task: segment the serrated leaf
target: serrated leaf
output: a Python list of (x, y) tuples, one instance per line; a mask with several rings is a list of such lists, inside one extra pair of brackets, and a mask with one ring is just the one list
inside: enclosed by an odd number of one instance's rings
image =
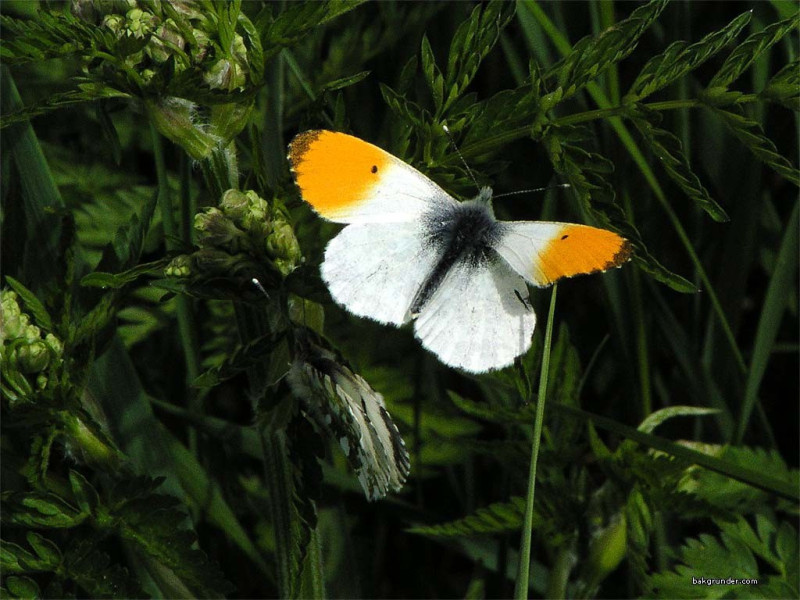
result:
[(700, 181), (699, 177), (692, 171), (682, 146), (680, 139), (671, 133), (652, 124), (646, 119), (634, 119), (634, 123), (653, 153), (659, 160), (667, 173), (686, 195), (711, 216), (716, 222), (725, 222), (730, 221), (728, 215), (710, 195)]
[(786, 65), (777, 72), (770, 80), (764, 90), (760, 93), (760, 97), (779, 103), (794, 111), (800, 111), (800, 59), (796, 59)]
[(618, 62), (630, 54), (635, 48), (640, 37), (658, 17), (667, 5), (667, 0), (653, 0), (647, 4), (638, 8), (626, 19), (617, 23), (594, 36), (587, 36), (576, 43), (569, 54), (547, 71), (546, 78), (556, 78), (557, 86), (563, 90), (563, 94), (559, 97), (559, 101), (570, 97), (600, 75), (610, 66)]
[(264, 59), (270, 58), (279, 52), (281, 48), (293, 45), (307, 35), (315, 28), (332, 19), (352, 10), (366, 0), (325, 0), (327, 1), (304, 3), (291, 3), (273, 19), (271, 15), (271, 7), (267, 7), (268, 12), (262, 13), (254, 25), (256, 30), (261, 32), (261, 44), (264, 50)]
[(413, 102), (400, 95), (387, 85), (380, 83), (380, 90), (385, 102), (391, 111), (403, 121), (415, 129), (419, 128), (429, 121), (425, 116), (423, 109)]
[(444, 98), (444, 80), (435, 62), (435, 58), (427, 36), (423, 35), (420, 52), (420, 59), (423, 75), (434, 100), (434, 106), (438, 112), (441, 109)]
[(796, 31), (800, 25), (800, 11), (793, 16), (768, 26), (762, 30), (751, 34), (746, 40), (736, 47), (726, 59), (722, 66), (707, 85), (708, 88), (719, 87), (727, 87), (741, 75), (761, 54), (783, 38), (787, 34), (792, 31)]
[(41, 101), (4, 114), (0, 116), (0, 129), (15, 124), (25, 122), (35, 117), (44, 115), (64, 107), (91, 102), (112, 97), (125, 98), (130, 98), (130, 95), (110, 87), (99, 84), (97, 86), (85, 89), (75, 90), (51, 95)]
[[(499, 131), (512, 129), (516, 127), (527, 126), (533, 127), (536, 123), (536, 118), (540, 111), (538, 93), (534, 86), (523, 86), (513, 90), (503, 90), (484, 101), (473, 104), (473, 116), (468, 122), (464, 135), (463, 145), (476, 143)], [(473, 154), (473, 158), (477, 159), (481, 156)]]
[(53, 330), (52, 320), (43, 303), (29, 290), (20, 282), (7, 274), (5, 278), (8, 285), (19, 295), (27, 310), (33, 317), (36, 324), (45, 331), (49, 332)]
[(448, 390), (447, 394), (451, 401), (461, 410), (473, 417), (496, 423), (524, 423), (529, 424), (533, 423), (535, 412), (535, 405), (531, 404), (519, 409), (515, 409), (491, 405), (487, 403), (470, 400), (452, 391)]
[(720, 30), (710, 33), (698, 42), (689, 45), (685, 42), (676, 42), (672, 44), (661, 54), (648, 61), (631, 86), (625, 100), (626, 102), (637, 101), (668, 85), (712, 57), (735, 39), (743, 28), (749, 21), (752, 15), (749, 11), (738, 16)]
[(62, 556), (60, 551), (54, 542), (34, 532), (28, 532), (26, 538), (28, 542), (35, 552), (39, 560), (39, 569), (54, 570), (61, 562)]
[(13, 573), (20, 573), (27, 572), (38, 569), (39, 559), (26, 549), (16, 544), (0, 539), (0, 569), (4, 574)]
[[(795, 541), (782, 549), (787, 555), (788, 561), (783, 560), (775, 545), (777, 525), (773, 520), (758, 514), (756, 532), (748, 521), (740, 517), (732, 522), (719, 522), (719, 532), (715, 535), (703, 534), (696, 538), (687, 540), (678, 555), (679, 562), (672, 570), (650, 575), (648, 584), (654, 589), (655, 598), (719, 598), (735, 592), (735, 597), (750, 598), (773, 598), (794, 597), (798, 596), (796, 531), (787, 523), (781, 523), (781, 529), (789, 528), (788, 532)], [(748, 586), (734, 583), (728, 578), (753, 579), (758, 581), (758, 586)], [(763, 560), (764, 567), (756, 560), (756, 556)], [(702, 577), (706, 581), (696, 582)], [(714, 585), (708, 585), (710, 578)]]
[(481, 63), (495, 45), (502, 31), (513, 16), (515, 9), (514, 3), (493, 0), (485, 5), (479, 5), (474, 8), (469, 18), (458, 27), (451, 41), (443, 86), (448, 92), (441, 107), (436, 113), (441, 117), (466, 89), (474, 77)]
[(408, 532), (422, 535), (440, 537), (459, 537), (483, 535), (515, 531), (521, 528), (525, 509), (525, 498), (515, 496), (508, 502), (499, 502), (479, 509), (474, 513), (463, 518), (446, 523), (429, 526), (417, 526), (407, 529)]
[(56, 494), (31, 492), (29, 493), (6, 493), (2, 495), (3, 508), (1, 518), (3, 523), (14, 525), (43, 528), (69, 528), (77, 526), (85, 520), (88, 515), (76, 509)]
[[(766, 492), (715, 472), (697, 467), (688, 467), (678, 483), (678, 490), (692, 494), (714, 506), (740, 514), (746, 514), (760, 510), (767, 498)], [(774, 450), (733, 446), (702, 450), (706, 453), (717, 456), (732, 464), (751, 469), (795, 486), (800, 485), (800, 473), (795, 469), (789, 469), (781, 456)]]
[(765, 136), (759, 123), (744, 116), (733, 112), (714, 108), (715, 114), (719, 115), (732, 132), (757, 158), (796, 186), (800, 186), (800, 171), (791, 164), (789, 160), (780, 154), (772, 141)]

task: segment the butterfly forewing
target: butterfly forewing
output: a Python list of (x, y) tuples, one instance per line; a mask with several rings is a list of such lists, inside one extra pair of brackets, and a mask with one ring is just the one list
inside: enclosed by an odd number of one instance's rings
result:
[(567, 223), (526, 221), (522, 222), (498, 222), (501, 234), (493, 247), (514, 270), (531, 283), (540, 287), (549, 285), (562, 278), (602, 271), (619, 266), (631, 257), (631, 247), (629, 242), (614, 232), (587, 226)]
[(456, 201), (422, 173), (380, 148), (347, 134), (321, 130), (300, 133), (290, 144), (288, 157), (303, 197), (323, 218), (340, 223), (394, 223), (415, 221), (433, 205), (453, 205)]

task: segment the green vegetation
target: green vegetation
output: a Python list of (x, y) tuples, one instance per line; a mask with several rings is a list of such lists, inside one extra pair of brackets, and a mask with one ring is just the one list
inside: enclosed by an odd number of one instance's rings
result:
[[(487, 2), (321, 2), (75, 0), (68, 4), (2, 3), (2, 64), (2, 275), (0, 279), (2, 506), (1, 597), (492, 598), (519, 597), (798, 598), (798, 208), (799, 14), (794, 2)], [(532, 291), (539, 322), (531, 351), (503, 371), (472, 377), (447, 368), (420, 347), (410, 332), (355, 318), (333, 304), (318, 274), (322, 251), (338, 228), (321, 220), (300, 199), (285, 158), (287, 143), (300, 131), (319, 127), (353, 133), (405, 159), (459, 198), (477, 192), (442, 125), (446, 125), (478, 181), (498, 194), (563, 183), (571, 188), (497, 198), (493, 206), (500, 219), (573, 221), (614, 229), (633, 242), (634, 260), (617, 271), (562, 282), (552, 319), (547, 318), (552, 292)], [(399, 493), (391, 490), (406, 468), (384, 452), (362, 450), (370, 433), (352, 409), (356, 399), (385, 405), (410, 454), (410, 476)], [(693, 585), (692, 578), (758, 578), (759, 585)], [(527, 547), (530, 568), (518, 569)]]

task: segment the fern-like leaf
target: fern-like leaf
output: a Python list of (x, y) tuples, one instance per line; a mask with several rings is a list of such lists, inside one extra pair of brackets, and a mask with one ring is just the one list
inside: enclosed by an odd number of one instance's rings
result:
[(635, 119), (634, 123), (653, 153), (659, 160), (667, 173), (686, 195), (711, 216), (716, 222), (726, 222), (730, 219), (724, 210), (710, 195), (690, 166), (688, 159), (684, 153), (680, 139), (668, 131), (655, 126), (648, 119)]
[[(715, 598), (726, 597), (749, 598), (783, 598), (798, 597), (800, 590), (798, 583), (798, 552), (797, 531), (788, 523), (778, 523), (762, 514), (756, 517), (756, 529), (742, 517), (733, 522), (719, 522), (719, 536), (704, 534), (697, 538), (687, 540), (678, 555), (678, 563), (673, 570), (654, 574), (648, 580), (658, 598)], [(730, 578), (755, 580), (754, 584), (735, 584)]]
[(495, 503), (483, 508), (478, 509), (474, 514), (446, 523), (429, 526), (416, 526), (406, 530), (412, 533), (429, 536), (442, 537), (460, 537), (492, 534), (518, 530), (522, 526), (525, 507), (525, 498), (513, 496), (509, 502)]
[(751, 12), (746, 12), (732, 20), (727, 26), (706, 36), (700, 41), (690, 45), (685, 42), (676, 42), (672, 44), (661, 54), (650, 60), (644, 67), (632, 85), (625, 99), (626, 102), (636, 101), (646, 97), (669, 84), (700, 65), (720, 51), (734, 39), (751, 18)]
[(618, 62), (630, 54), (635, 48), (641, 36), (659, 16), (666, 6), (666, 0), (653, 0), (647, 4), (638, 8), (626, 19), (601, 32), (597, 36), (583, 38), (573, 47), (572, 52), (547, 71), (546, 78), (556, 77), (557, 85), (564, 91), (560, 101), (573, 95), (601, 74), (610, 66)]
[(780, 154), (772, 141), (766, 137), (759, 123), (743, 115), (726, 110), (722, 110), (714, 108), (714, 112), (721, 117), (731, 131), (753, 154), (759, 160), (797, 186), (800, 186), (800, 171), (791, 164), (785, 157)]
[(762, 30), (752, 34), (742, 43), (736, 47), (726, 59), (722, 66), (709, 83), (707, 87), (727, 87), (739, 77), (761, 54), (783, 38), (787, 34), (792, 31), (796, 31), (800, 25), (800, 11), (791, 17), (770, 25)]

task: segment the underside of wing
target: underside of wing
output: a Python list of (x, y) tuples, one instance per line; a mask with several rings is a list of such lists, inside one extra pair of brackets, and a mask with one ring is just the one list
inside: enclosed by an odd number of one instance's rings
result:
[(324, 130), (314, 130), (298, 134), (290, 144), (288, 157), (303, 198), (322, 218), (341, 223), (372, 223), (405, 222), (418, 219), (422, 214), (439, 205), (453, 205), (456, 201), (422, 173), (380, 148), (350, 135)]
[(562, 278), (601, 271), (620, 266), (631, 257), (632, 249), (628, 241), (612, 231), (577, 224), (548, 222), (502, 222), (501, 234), (494, 248), (513, 269), (527, 280), (537, 286), (547, 286)]
[(423, 346), (438, 356), (443, 363), (471, 372), (479, 373), (508, 366), (530, 347), (536, 319), (530, 303), (527, 286), (523, 278), (513, 272), (507, 264), (496, 257), (477, 264), (461, 261), (453, 266), (429, 301), (424, 305), (415, 323), (415, 333)]
[(354, 314), (390, 324), (401, 325), (410, 319), (409, 309), (417, 292), (439, 259), (441, 252), (426, 239), (418, 223), (351, 225), (344, 228), (327, 246), (321, 272), (334, 300)]

